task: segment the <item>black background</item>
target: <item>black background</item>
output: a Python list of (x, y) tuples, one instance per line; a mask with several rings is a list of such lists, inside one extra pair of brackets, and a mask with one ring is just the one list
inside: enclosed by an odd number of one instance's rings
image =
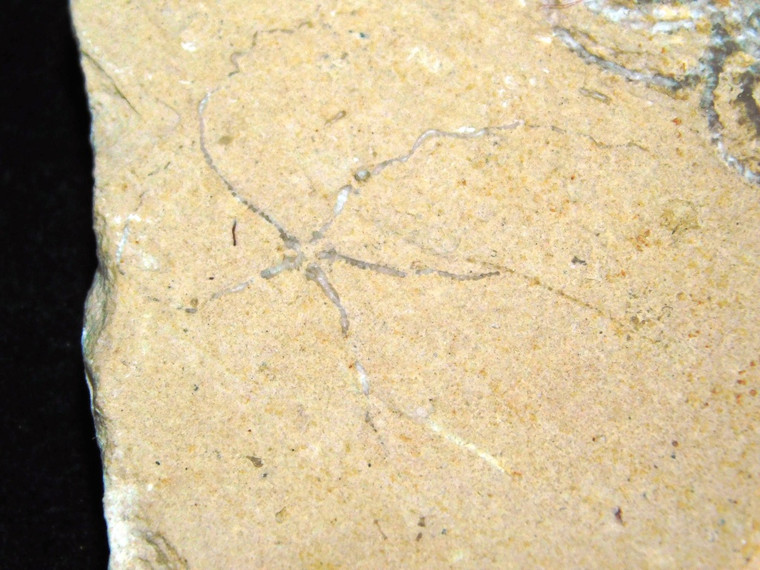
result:
[(3, 253), (0, 266), (0, 454), (0, 569), (105, 568), (109, 557), (101, 501), (103, 489), (99, 452), (95, 440), (80, 347), (84, 300), (96, 267), (94, 235), (91, 228), (92, 154), (89, 144), (90, 118), (68, 6), (64, 0), (4, 0), (0, 18), (0, 182), (0, 232)]

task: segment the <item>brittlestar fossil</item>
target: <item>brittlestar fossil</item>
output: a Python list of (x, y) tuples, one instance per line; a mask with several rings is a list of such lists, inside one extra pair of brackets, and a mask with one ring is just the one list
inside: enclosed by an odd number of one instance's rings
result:
[(564, 10), (551, 10), (550, 15), (556, 36), (571, 50), (587, 62), (629, 80), (661, 89), (669, 93), (685, 92), (701, 84), (702, 90), (698, 100), (699, 107), (706, 118), (710, 139), (723, 161), (752, 183), (760, 184), (760, 105), (757, 98), (760, 85), (760, 10), (755, 2), (700, 0), (656, 0), (649, 2), (633, 2), (625, 0), (585, 0)]
[[(242, 194), (216, 164), (207, 144), (204, 112), (214, 92), (209, 92), (199, 104), (199, 138), (201, 151), (207, 164), (223, 183), (227, 190), (234, 198), (276, 230), (279, 237), (288, 252), (279, 264), (262, 270), (259, 275), (265, 279), (270, 279), (283, 272), (302, 270), (306, 279), (315, 283), (338, 311), (342, 336), (348, 336), (350, 325), (349, 315), (340, 298), (339, 293), (330, 281), (320, 262), (340, 261), (355, 267), (376, 272), (397, 278), (404, 278), (409, 274), (437, 276), (457, 281), (472, 281), (500, 275), (498, 270), (466, 273), (456, 273), (435, 268), (420, 266), (403, 269), (384, 264), (366, 261), (346, 255), (331, 246), (322, 247), (320, 243), (335, 219), (342, 211), (351, 194), (359, 191), (349, 182), (339, 189), (332, 215), (316, 230), (312, 232), (310, 239), (303, 239), (282, 224), (270, 213)], [(357, 184), (380, 174), (392, 164), (407, 162), (426, 141), (435, 138), (473, 139), (516, 128), (522, 121), (516, 121), (511, 124), (478, 128), (466, 127), (456, 131), (444, 131), (436, 129), (426, 129), (419, 135), (405, 154), (384, 160), (370, 167), (360, 169), (349, 175)]]

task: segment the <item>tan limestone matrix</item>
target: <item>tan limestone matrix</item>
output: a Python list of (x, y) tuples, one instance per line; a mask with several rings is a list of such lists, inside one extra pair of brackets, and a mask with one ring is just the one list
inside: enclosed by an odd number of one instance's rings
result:
[(83, 343), (104, 465), (112, 568), (485, 567), (739, 567), (756, 563), (760, 537), (760, 278), (760, 188), (717, 153), (698, 88), (670, 92), (587, 61), (562, 40), (556, 19), (584, 17), (526, 2), (178, 2), (73, 0), (72, 6), (91, 103), (96, 161), (95, 218), (101, 264), (88, 301)]

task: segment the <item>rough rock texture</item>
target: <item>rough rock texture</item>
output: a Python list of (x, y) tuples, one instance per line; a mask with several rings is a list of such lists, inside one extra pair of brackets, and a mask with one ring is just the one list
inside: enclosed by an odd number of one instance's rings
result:
[[(83, 343), (103, 459), (112, 568), (395, 567), (733, 567), (757, 563), (760, 540), (760, 278), (760, 187), (733, 167), (695, 81), (674, 89), (631, 77), (590, 57), (593, 14), (582, 5), (548, 9), (532, 2), (296, 2), (149, 2), (74, 0), (72, 6), (91, 102), (96, 159), (95, 218), (101, 264), (88, 301)], [(715, 88), (715, 109), (752, 109), (743, 90), (745, 107), (730, 106)], [(704, 45), (704, 26), (689, 37)], [(752, 144), (741, 155), (751, 169)]]

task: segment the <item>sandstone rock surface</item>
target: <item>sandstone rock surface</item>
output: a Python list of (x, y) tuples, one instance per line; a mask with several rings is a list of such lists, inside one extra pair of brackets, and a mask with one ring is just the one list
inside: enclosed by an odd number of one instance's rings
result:
[(592, 64), (560, 40), (558, 18), (583, 18), (583, 4), (550, 10), (532, 2), (386, 2), (270, 3), (227, 0), (206, 3), (152, 2), (73, 0), (72, 7), (91, 104), (96, 157), (95, 220), (101, 264), (89, 298), (83, 344), (104, 467), (112, 568), (401, 567), (736, 567), (757, 563), (760, 540), (760, 278), (760, 187), (727, 162), (711, 132), (697, 88), (669, 92)]

